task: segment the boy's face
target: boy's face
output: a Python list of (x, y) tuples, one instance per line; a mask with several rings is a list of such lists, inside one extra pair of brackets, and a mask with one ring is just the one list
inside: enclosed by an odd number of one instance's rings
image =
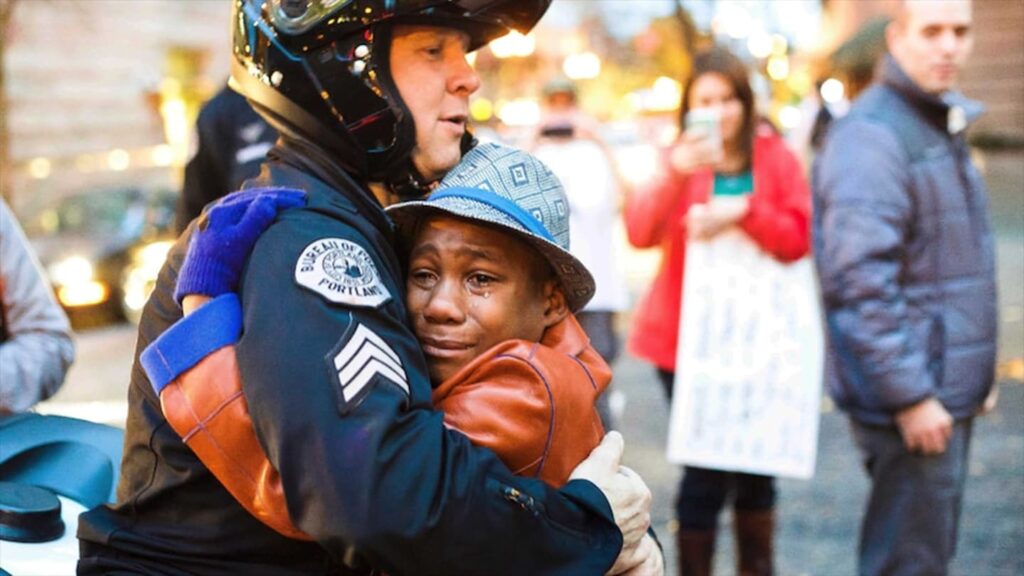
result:
[(420, 225), (411, 251), (407, 284), (407, 303), (415, 332), (428, 362), (432, 382), (438, 383), (452, 376), (463, 366), (498, 343), (511, 339), (539, 341), (547, 327), (560, 321), (568, 312), (563, 295), (542, 257), (531, 247), (510, 234), (454, 217), (432, 216)]
[(414, 121), (416, 134), (416, 143), (411, 155), (413, 163), (422, 176), (431, 180), (440, 178), (461, 160), (461, 139), (466, 129), (469, 96), (480, 87), (480, 78), (466, 60), (469, 37), (465, 32), (439, 27), (398, 25), (395, 29), (391, 48), (390, 65), (394, 82)]

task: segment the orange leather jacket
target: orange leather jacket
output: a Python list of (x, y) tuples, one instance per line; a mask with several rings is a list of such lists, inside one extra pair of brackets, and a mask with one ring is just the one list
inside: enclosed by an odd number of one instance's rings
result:
[[(611, 370), (593, 348), (574, 316), (570, 316), (547, 330), (539, 343), (520, 340), (506, 341), (483, 353), (434, 390), (434, 405), (444, 412), (444, 424), (465, 434), (473, 443), (491, 448), (516, 474), (537, 477), (554, 486), (564, 485), (574, 467), (600, 443), (604, 432), (595, 408), (596, 399), (611, 381)], [(286, 537), (311, 539), (290, 521), (279, 476), (258, 441), (249, 414), (233, 345), (218, 349), (173, 379), (160, 393), (161, 408), (169, 424), (227, 490), (252, 515)]]
[(474, 443), (491, 448), (515, 474), (538, 477), (556, 488), (566, 483), (572, 470), (599, 444), (604, 434), (595, 406), (597, 398), (611, 380), (610, 368), (591, 346), (588, 338), (574, 317), (570, 316), (546, 330), (540, 343), (517, 340), (503, 342), (479, 356), (437, 387), (433, 393), (434, 405), (443, 412), (446, 425), (463, 433)]

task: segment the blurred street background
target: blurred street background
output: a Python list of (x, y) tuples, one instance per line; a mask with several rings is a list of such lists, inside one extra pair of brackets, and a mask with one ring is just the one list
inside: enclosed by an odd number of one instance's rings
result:
[[(173, 211), (198, 107), (223, 86), (229, 72), (228, 0), (0, 0), (0, 190), (31, 237), (76, 328), (77, 359), (62, 390), (38, 409), (123, 426), (138, 314), (173, 235)], [(639, 186), (655, 175), (655, 148), (675, 138), (681, 85), (696, 46), (713, 41), (727, 45), (754, 69), (760, 109), (809, 161), (805, 135), (816, 105), (841, 103), (850, 62), (869, 59), (879, 39), (868, 35), (851, 43), (858, 33), (892, 12), (897, 0), (557, 0), (539, 27), (528, 36), (511, 35), (479, 51), (474, 60), (484, 86), (471, 100), (472, 119), (480, 137), (519, 143), (539, 119), (541, 87), (555, 75), (568, 76), (578, 85), (581, 107), (596, 118), (628, 181)], [(988, 183), (997, 243), (1000, 324), (998, 408), (976, 423), (955, 575), (1024, 575), (1024, 286), (1024, 0), (976, 0), (973, 7), (978, 39), (960, 88), (988, 105), (989, 113), (969, 133), (976, 159)], [(857, 534), (867, 483), (844, 417), (823, 401), (816, 476), (810, 481), (780, 481), (778, 573), (790, 575), (854, 575)], [(643, 475), (655, 493), (654, 520), (674, 572), (671, 512), (680, 471), (665, 461), (668, 408), (650, 366), (624, 353), (614, 368), (628, 463)], [(617, 229), (633, 303), (643, 292), (658, 261), (657, 251), (631, 251)], [(724, 529), (715, 561), (718, 574), (733, 574), (732, 540)], [(619, 318), (621, 336), (629, 329), (629, 314)]]

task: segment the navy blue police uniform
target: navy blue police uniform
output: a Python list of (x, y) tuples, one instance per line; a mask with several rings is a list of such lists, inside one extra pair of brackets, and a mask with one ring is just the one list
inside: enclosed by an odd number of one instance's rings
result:
[[(308, 206), (284, 212), (261, 237), (248, 261), (241, 290), (244, 330), (236, 349), (254, 428), (272, 464), (279, 470), (291, 519), (316, 542), (287, 540), (249, 515), (214, 478), (163, 419), (158, 398), (136, 358), (130, 391), (124, 462), (117, 504), (91, 510), (82, 516), (79, 531), (82, 546), (81, 575), (125, 571), (167, 574), (372, 574), (371, 567), (391, 575), (524, 574), (603, 574), (618, 555), (623, 541), (606, 499), (592, 482), (576, 480), (556, 491), (536, 479), (515, 477), (489, 450), (471, 445), (465, 436), (442, 426), (442, 414), (433, 410), (426, 364), (406, 319), (402, 273), (388, 219), (369, 193), (339, 169), (327, 173), (328, 162), (309, 162), (314, 150), (299, 153), (276, 147), (260, 178), (248, 186), (277, 186), (306, 190)], [(173, 250), (143, 317), (136, 354), (182, 315), (172, 296), (188, 239), (187, 232)]]

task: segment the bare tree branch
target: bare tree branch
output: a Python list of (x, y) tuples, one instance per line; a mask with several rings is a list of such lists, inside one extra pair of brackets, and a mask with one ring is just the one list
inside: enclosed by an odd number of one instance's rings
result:
[(683, 5), (683, 0), (674, 0), (674, 14), (679, 23), (682, 30), (685, 48), (688, 55), (692, 56), (696, 48), (696, 43), (698, 32), (695, 24), (690, 14)]
[(12, 199), (10, 139), (8, 121), (8, 103), (6, 83), (6, 44), (11, 35), (14, 10), (18, 0), (0, 0), (0, 195), (10, 204)]

